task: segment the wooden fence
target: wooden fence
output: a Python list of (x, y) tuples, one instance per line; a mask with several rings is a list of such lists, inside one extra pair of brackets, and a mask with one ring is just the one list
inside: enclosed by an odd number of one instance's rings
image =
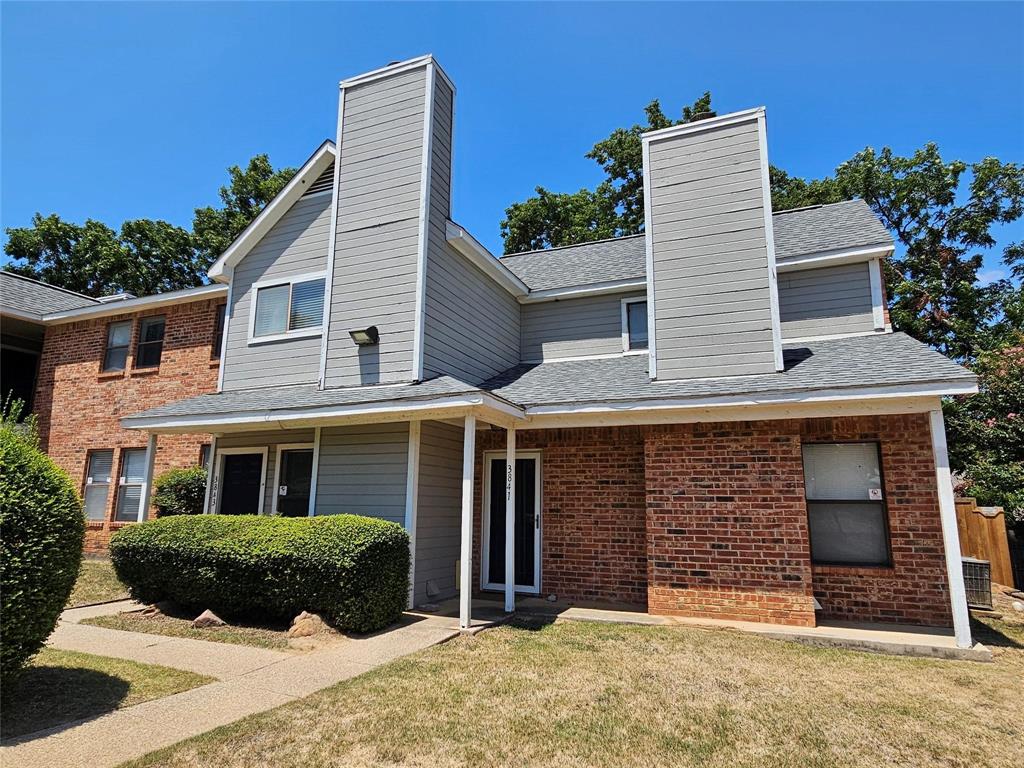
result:
[(978, 507), (975, 498), (956, 498), (956, 510), (961, 554), (965, 557), (972, 557), (990, 562), (992, 582), (1008, 586), (1014, 586), (1014, 579), (1007, 536), (1004, 511), (1001, 507)]

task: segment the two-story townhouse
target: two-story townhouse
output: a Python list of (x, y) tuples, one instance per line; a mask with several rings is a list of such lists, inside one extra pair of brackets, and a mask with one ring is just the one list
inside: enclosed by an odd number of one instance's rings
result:
[(214, 448), (207, 502), (209, 512), (314, 515), (352, 512), (403, 523), (412, 539), (411, 603), (459, 596), (461, 623), (469, 627), (473, 593), (497, 591), (512, 611), (517, 594), (636, 604), (654, 613), (811, 626), (839, 619), (953, 627), (958, 645), (970, 645), (940, 396), (976, 391), (972, 374), (887, 325), (880, 267), (894, 243), (862, 201), (772, 214), (769, 197), (765, 110), (753, 109), (649, 133), (642, 138), (647, 223), (641, 235), (496, 259), (452, 219), (450, 200), (454, 85), (430, 55), (341, 82), (337, 136), (314, 153), (292, 181), (212, 267), (209, 275), (229, 289), (218, 391), (123, 417), (123, 426), (148, 433), (151, 453), (171, 434), (206, 432)]
[[(20, 382), (32, 373), (33, 381), (14, 391), (38, 417), (42, 448), (80, 485), (87, 521), (85, 552), (105, 553), (111, 533), (123, 525), (148, 518), (151, 478), (170, 468), (196, 466), (208, 461), (210, 438), (205, 433), (178, 435), (163, 440), (157, 452), (148, 458), (146, 437), (121, 426), (120, 417), (145, 409), (216, 390), (220, 364), (220, 348), (227, 287), (215, 285), (139, 298), (126, 294), (93, 299), (4, 272), (0, 273), (5, 337), (4, 378)], [(32, 350), (27, 349), (28, 340), (19, 341), (24, 359), (7, 356), (7, 338), (16, 331), (26, 338), (31, 330)], [(14, 318), (11, 313), (35, 312), (32, 317)]]

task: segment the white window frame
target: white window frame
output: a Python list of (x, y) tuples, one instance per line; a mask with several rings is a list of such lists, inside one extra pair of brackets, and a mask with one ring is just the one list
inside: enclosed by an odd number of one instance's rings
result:
[[(536, 519), (534, 549), (534, 586), (514, 584), (514, 592), (526, 594), (540, 594), (542, 587), (541, 543), (543, 527), (543, 509), (542, 505), (543, 471), (542, 450), (516, 450), (516, 459), (534, 459), (536, 464), (534, 497)], [(506, 450), (484, 451), (482, 487), (483, 497), (482, 502), (483, 518), (482, 517), (480, 589), (488, 591), (503, 591), (505, 585), (501, 583), (492, 583), (488, 581), (489, 565), (490, 509), (490, 469), (492, 460), (507, 460)]]
[[(86, 477), (82, 494), (83, 502), (83, 511), (86, 516), (86, 523), (104, 523), (110, 515), (110, 489), (114, 484), (114, 470), (116, 458), (116, 449), (88, 449), (86, 460)], [(99, 518), (89, 518), (85, 506), (85, 495), (89, 487), (105, 485), (107, 489), (104, 501), (104, 515)], [(111, 452), (111, 464), (110, 475), (105, 483), (95, 482), (93, 477), (90, 473), (93, 455), (107, 451)]]
[(122, 500), (122, 494), (125, 488), (132, 486), (136, 486), (140, 488), (139, 508), (136, 512), (136, 522), (142, 522), (145, 518), (148, 508), (147, 500), (142, 496), (148, 496), (147, 489), (148, 483), (145, 478), (139, 482), (126, 482), (125, 474), (127, 462), (127, 453), (132, 452), (141, 452), (148, 465), (149, 457), (147, 449), (134, 446), (120, 448), (118, 459), (116, 491), (113, 507), (113, 522), (133, 522), (129, 520), (118, 520), (118, 514)]
[(320, 327), (290, 331), (270, 335), (256, 336), (255, 331), (258, 291), (262, 289), (285, 285), (289, 285), (289, 305), (287, 309), (287, 318), (291, 313), (291, 291), (294, 284), (321, 279), (325, 280), (324, 300), (326, 311), (328, 294), (326, 282), (327, 276), (326, 271), (317, 272), (264, 280), (254, 283), (250, 287), (250, 313), (248, 331), (248, 345), (250, 346), (290, 339), (308, 338), (321, 336), (323, 331), (323, 320)]
[[(280, 497), (278, 492), (282, 462), (282, 455), (285, 451), (298, 450), (308, 450), (314, 453), (313, 459), (316, 460), (316, 446), (314, 442), (306, 443), (292, 443), (280, 444), (276, 445), (273, 491), (272, 515), (278, 515), (278, 502)], [(316, 472), (311, 467), (311, 489), (308, 515), (312, 516), (315, 499), (315, 495), (312, 490), (312, 484), (316, 478)]]
[(219, 514), (219, 508), (221, 500), (221, 493), (224, 459), (225, 455), (258, 454), (262, 456), (261, 472), (260, 497), (257, 514), (264, 515), (267, 468), (267, 463), (269, 450), (267, 446), (257, 447), (217, 448), (214, 461), (214, 471), (209, 508), (212, 513)]
[(648, 330), (649, 341), (647, 347), (643, 348), (632, 349), (630, 345), (628, 315), (628, 305), (635, 303), (642, 302), (647, 303), (647, 296), (634, 297), (621, 299), (621, 331), (623, 354), (634, 355), (649, 354), (650, 350), (650, 326)]

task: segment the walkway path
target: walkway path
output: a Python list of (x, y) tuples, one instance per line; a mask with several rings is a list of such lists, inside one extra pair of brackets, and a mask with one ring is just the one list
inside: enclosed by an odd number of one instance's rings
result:
[(108, 629), (77, 623), (88, 616), (116, 613), (132, 606), (128, 601), (66, 611), (48, 644), (56, 648), (92, 653), (188, 670), (217, 678), (217, 682), (120, 710), (71, 726), (66, 725), (19, 739), (0, 749), (0, 764), (25, 768), (69, 768), (87, 765), (97, 768), (114, 765), (255, 713), (268, 710), (360, 674), (385, 663), (452, 638), (459, 632), (450, 620), (442, 617), (424, 618), (407, 616), (397, 627), (369, 637), (348, 640), (326, 648), (305, 653), (292, 653), (219, 643)]

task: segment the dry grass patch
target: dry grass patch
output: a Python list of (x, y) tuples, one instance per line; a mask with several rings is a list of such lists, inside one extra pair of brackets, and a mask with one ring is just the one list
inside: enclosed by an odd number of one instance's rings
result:
[(110, 562), (105, 560), (83, 560), (80, 569), (79, 574), (68, 602), (67, 607), (75, 607), (128, 598), (128, 590), (117, 578)]
[(156, 634), (160, 635), (259, 647), (277, 650), (286, 650), (290, 647), (287, 634), (288, 626), (284, 624), (247, 624), (233, 623), (220, 627), (197, 629), (192, 627), (192, 617), (172, 616), (164, 614), (144, 615), (138, 611), (82, 619), (80, 623), (118, 630)]
[(184, 691), (213, 681), (213, 679), (187, 671), (82, 653), (46, 648), (25, 668), (17, 680), (3, 691), (3, 705), (0, 717), (0, 732), (5, 740), (65, 724), (99, 716), (115, 710)]
[(1018, 704), (1024, 680), (1024, 651), (1013, 649), (991, 664), (894, 657), (811, 647), (724, 630), (568, 623), (507, 626), (435, 647), (270, 712), (256, 715), (145, 757), (134, 766), (246, 766), (256, 764), (299, 767), (392, 765), (409, 766), (879, 766), (1019, 766), (1024, 735)]

